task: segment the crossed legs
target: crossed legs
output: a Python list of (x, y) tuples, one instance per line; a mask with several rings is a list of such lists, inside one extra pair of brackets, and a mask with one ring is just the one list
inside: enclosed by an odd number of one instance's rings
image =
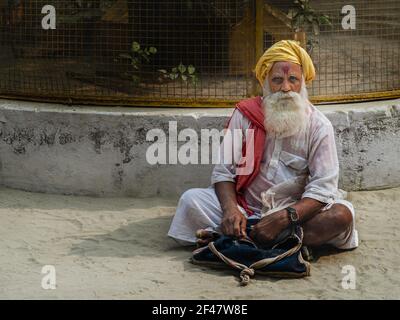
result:
[[(169, 231), (168, 235), (175, 239), (183, 245), (195, 245), (197, 240), (196, 233), (199, 229), (217, 230), (222, 218), (222, 211), (217, 197), (213, 188), (195, 188), (187, 191), (183, 194), (178, 204), (177, 210)], [(340, 201), (343, 203), (335, 203), (329, 209), (322, 211), (314, 217), (303, 224), (304, 236), (304, 244), (308, 246), (319, 246), (323, 244), (329, 244), (342, 249), (350, 249), (358, 246), (358, 237), (357, 232), (354, 228), (354, 215), (351, 209), (352, 205), (346, 201)], [(203, 245), (212, 239), (212, 232), (204, 232), (201, 236), (205, 241), (198, 243)]]

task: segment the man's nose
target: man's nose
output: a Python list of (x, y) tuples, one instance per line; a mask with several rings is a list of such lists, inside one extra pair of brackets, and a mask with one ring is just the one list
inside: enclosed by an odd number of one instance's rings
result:
[(284, 80), (282, 84), (281, 91), (282, 91), (286, 93), (292, 90), (291, 89), (289, 82), (285, 80), (285, 82)]

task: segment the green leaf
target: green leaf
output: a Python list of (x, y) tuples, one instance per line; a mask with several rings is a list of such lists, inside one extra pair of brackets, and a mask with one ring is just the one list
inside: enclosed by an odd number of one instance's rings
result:
[(167, 74), (167, 71), (164, 69), (160, 69), (158, 70), (160, 73)]
[(149, 51), (151, 54), (156, 54), (157, 53), (157, 49), (155, 47), (151, 47), (150, 46)]
[(332, 24), (328, 16), (324, 15), (322, 15), (318, 17), (318, 20), (320, 24), (323, 24), (332, 25)]
[(194, 74), (196, 69), (195, 68), (193, 65), (189, 65), (188, 68), (188, 72), (190, 75)]
[(140, 66), (139, 60), (138, 62), (137, 58), (133, 58), (131, 61), (131, 64), (133, 67), (134, 68), (137, 70), (139, 69), (139, 64)]
[(186, 69), (186, 65), (185, 67), (181, 62), (178, 67), (178, 69), (181, 74), (185, 73)]
[(183, 81), (187, 81), (187, 76), (183, 74), (182, 73), (181, 77)]
[(195, 75), (189, 75), (190, 78), (191, 76), (192, 83), (195, 84), (199, 82), (199, 78)]
[(137, 52), (140, 50), (140, 44), (136, 42), (133, 42), (132, 45), (132, 51)]
[(178, 71), (179, 70), (175, 67), (173, 68), (172, 69), (172, 73), (177, 73)]

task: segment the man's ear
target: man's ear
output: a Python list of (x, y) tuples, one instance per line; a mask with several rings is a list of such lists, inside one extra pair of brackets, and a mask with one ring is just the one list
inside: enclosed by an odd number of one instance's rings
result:
[(263, 96), (267, 96), (271, 94), (271, 91), (269, 83), (270, 74), (267, 74), (267, 76), (264, 81), (263, 88), (262, 87), (263, 91)]

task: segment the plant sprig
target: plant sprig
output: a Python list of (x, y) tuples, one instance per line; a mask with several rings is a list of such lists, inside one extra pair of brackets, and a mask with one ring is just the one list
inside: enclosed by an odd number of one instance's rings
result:
[(299, 31), (301, 28), (303, 31), (307, 31), (307, 28), (310, 26), (315, 36), (319, 35), (320, 31), (320, 25), (328, 25), (332, 26), (329, 16), (322, 14), (317, 13), (311, 6), (308, 0), (295, 0), (293, 4), (296, 4), (296, 8), (290, 9), (287, 15), (290, 20), (291, 18), (291, 23), (293, 31)]
[(197, 74), (196, 72), (196, 68), (192, 65), (185, 66), (182, 62), (176, 67), (174, 67), (169, 71), (162, 69), (158, 70), (160, 73), (160, 80), (180, 80), (184, 82), (192, 81), (190, 82), (194, 85), (196, 85), (197, 84), (199, 79)]
[(131, 46), (130, 53), (126, 54), (120, 54), (119, 57), (125, 59), (129, 59), (130, 63), (133, 70), (131, 77), (135, 85), (138, 85), (141, 79), (140, 73), (145, 65), (151, 62), (151, 57), (157, 53), (157, 49), (154, 47), (148, 47), (142, 48), (138, 42), (134, 41)]

